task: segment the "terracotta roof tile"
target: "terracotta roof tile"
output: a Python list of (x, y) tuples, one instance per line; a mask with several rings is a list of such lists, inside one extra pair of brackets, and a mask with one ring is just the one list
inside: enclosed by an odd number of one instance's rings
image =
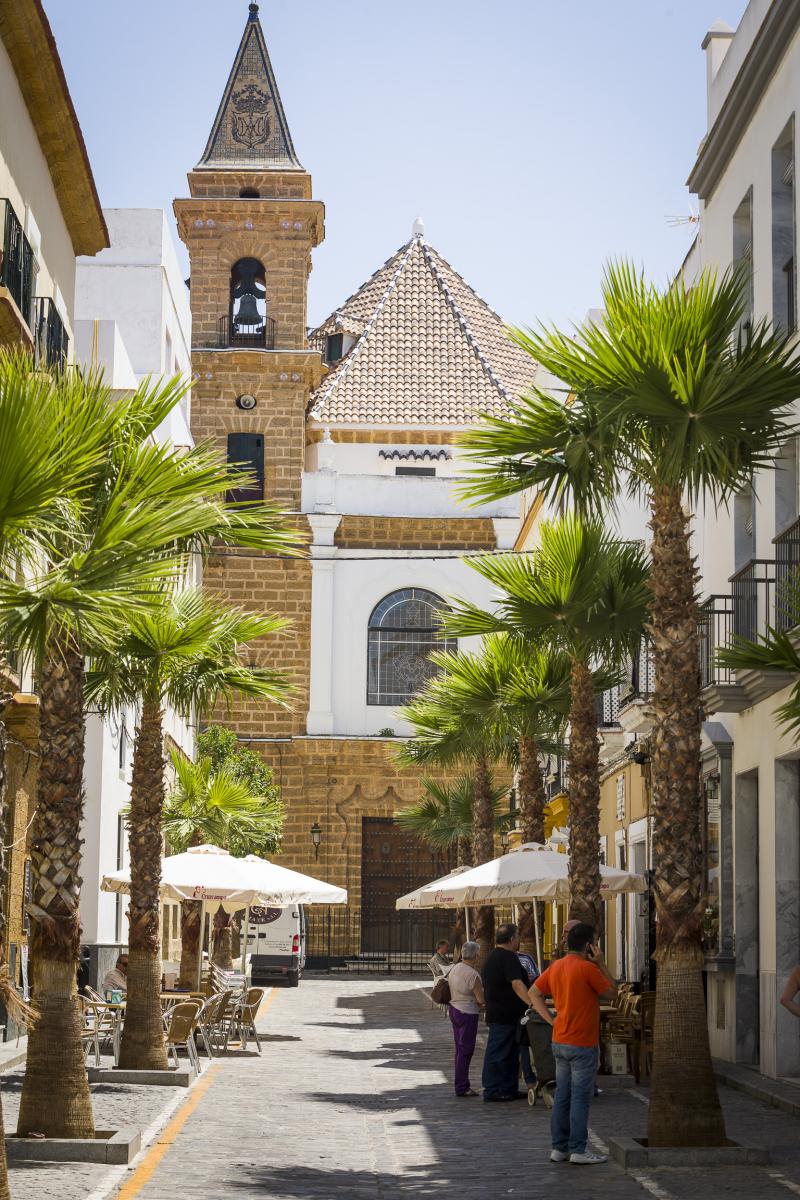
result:
[(532, 382), (536, 364), (508, 339), (501, 319), (421, 236), (414, 237), (310, 335), (310, 345), (323, 351), (327, 335), (343, 331), (358, 338), (350, 351), (333, 369), (310, 399), (310, 414), (315, 420), (334, 423), (464, 426), (473, 423), (480, 414), (507, 415), (516, 396)]

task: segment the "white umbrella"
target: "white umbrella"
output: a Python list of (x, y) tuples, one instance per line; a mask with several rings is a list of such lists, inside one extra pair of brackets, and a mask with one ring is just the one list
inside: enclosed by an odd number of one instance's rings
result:
[[(346, 890), (291, 870), (255, 856), (236, 858), (227, 851), (213, 845), (204, 845), (161, 859), (161, 897), (180, 901), (195, 900), (214, 903), (231, 912), (253, 905), (280, 906), (291, 904), (345, 904), (348, 898)], [(130, 893), (130, 869), (125, 869), (104, 876), (101, 890), (120, 893)]]
[[(419, 889), (418, 907), (455, 907), (506, 902), (517, 903), (537, 899), (563, 901), (569, 900), (568, 856), (533, 843), (522, 846), (500, 857), (471, 869), (457, 876), (434, 881)], [(622, 893), (645, 892), (648, 884), (643, 876), (601, 865), (601, 898), (606, 899)]]
[[(247, 909), (244, 925), (246, 931), (250, 906), (283, 906), (291, 904), (347, 904), (346, 890), (280, 866), (253, 855), (240, 859), (214, 845), (203, 845), (161, 860), (160, 897), (181, 901), (192, 900), (201, 901), (201, 931), (204, 923), (206, 903), (221, 906), (229, 912)], [(129, 894), (131, 882), (130, 869), (124, 869), (103, 877), (101, 888), (105, 891)]]
[(444, 886), (465, 872), (471, 870), (471, 867), (462, 866), (432, 882), (416, 889), (397, 899), (395, 904), (396, 910), (413, 910), (432, 907), (429, 903), (422, 903), (423, 894), (429, 888), (434, 888)]
[[(419, 908), (456, 907), (507, 902), (515, 903), (533, 901), (535, 909), (537, 900), (569, 901), (568, 856), (531, 842), (457, 876), (434, 881), (419, 890)], [(624, 893), (646, 892), (648, 884), (643, 876), (600, 864), (601, 899)], [(537, 952), (541, 960), (541, 950), (538, 944), (538, 919), (535, 923), (537, 939)]]

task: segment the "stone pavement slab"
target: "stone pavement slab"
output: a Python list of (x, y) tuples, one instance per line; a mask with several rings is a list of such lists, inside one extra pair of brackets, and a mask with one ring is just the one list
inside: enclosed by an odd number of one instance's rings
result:
[[(105, 1163), (61, 1163), (13, 1162), (8, 1165), (12, 1200), (84, 1200), (108, 1178), (110, 1167)], [(186, 1088), (140, 1087), (109, 1084), (91, 1087), (96, 1125), (101, 1128), (119, 1128), (134, 1126), (143, 1131), (152, 1124), (174, 1097), (185, 1098)], [(11, 1132), (15, 1129), (23, 1076), (22, 1069), (3, 1074), (0, 1084), (5, 1128)]]
[[(759, 1104), (741, 1093), (721, 1090), (731, 1138), (771, 1146), (772, 1167), (662, 1168), (625, 1173), (614, 1164), (586, 1169), (549, 1163), (549, 1117), (543, 1107), (520, 1104), (484, 1106), (480, 1099), (455, 1099), (451, 1089), (452, 1049), (450, 1024), (427, 1005), (417, 982), (400, 979), (305, 979), (299, 990), (276, 990), (260, 1025), (264, 1042), (263, 1058), (240, 1056), (223, 1062), (205, 1096), (137, 1196), (137, 1200), (206, 1200), (385, 1200), (458, 1195), (459, 1200), (568, 1196), (569, 1200), (639, 1200), (647, 1194), (658, 1200), (786, 1200), (787, 1195), (800, 1195), (800, 1126), (795, 1118)], [(592, 1105), (592, 1143), (599, 1148), (613, 1134), (643, 1135), (647, 1116), (647, 1087), (607, 1091)], [(484, 1035), (481, 1031), (472, 1080), (478, 1086)]]

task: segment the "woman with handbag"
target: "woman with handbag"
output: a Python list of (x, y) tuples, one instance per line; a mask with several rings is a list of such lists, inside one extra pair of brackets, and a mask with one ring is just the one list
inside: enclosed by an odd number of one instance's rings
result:
[(478, 1093), (471, 1088), (469, 1077), (469, 1069), (475, 1046), (480, 1009), (484, 1006), (484, 994), (480, 975), (473, 965), (479, 953), (479, 944), (473, 941), (466, 941), (461, 948), (461, 960), (448, 971), (447, 980), (450, 990), (449, 1015), (453, 1030), (455, 1047), (454, 1074), (455, 1096), (460, 1097), (474, 1097)]

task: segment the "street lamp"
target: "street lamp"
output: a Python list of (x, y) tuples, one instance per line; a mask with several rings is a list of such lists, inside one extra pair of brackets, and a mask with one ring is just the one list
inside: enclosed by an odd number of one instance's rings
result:
[(508, 849), (509, 843), (509, 829), (503, 828), (500, 833), (500, 842), (503, 854), (505, 854)]
[(318, 860), (322, 835), (322, 831), (318, 822), (314, 822), (310, 830), (310, 836), (315, 852), (315, 861)]

